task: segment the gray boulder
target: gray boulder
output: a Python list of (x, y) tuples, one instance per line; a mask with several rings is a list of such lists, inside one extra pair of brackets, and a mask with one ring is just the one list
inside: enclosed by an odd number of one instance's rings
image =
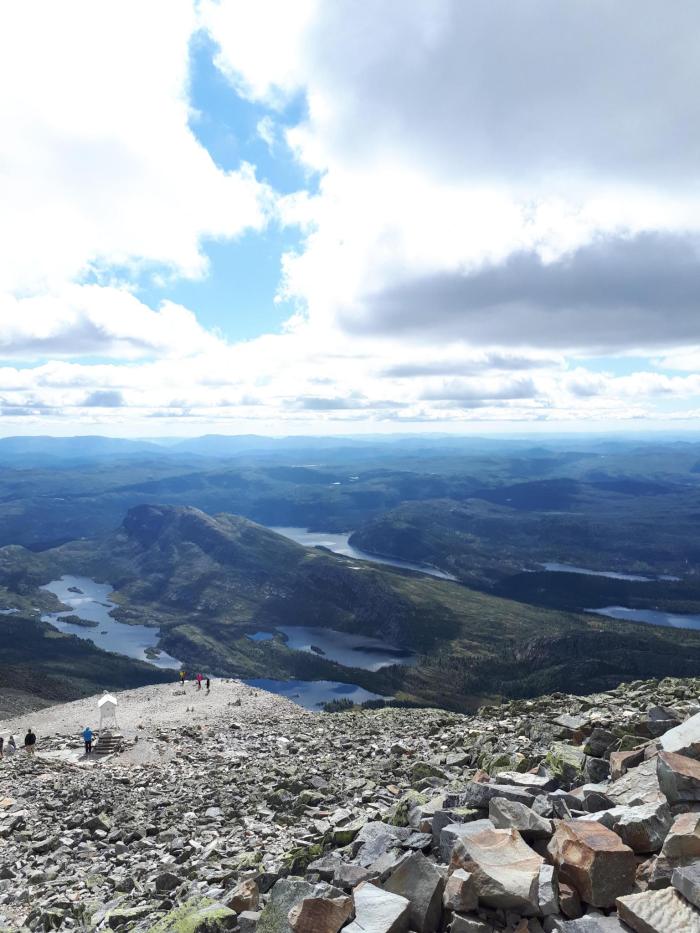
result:
[(540, 868), (544, 860), (527, 845), (516, 830), (487, 828), (478, 833), (463, 837), (456, 842), (452, 855), (452, 865), (471, 872), (480, 903), (489, 907), (536, 912), (538, 907)]
[(455, 869), (447, 879), (443, 895), (443, 904), (445, 909), (458, 913), (467, 913), (478, 908), (478, 897), (473, 880), (472, 874), (462, 869)]
[(674, 869), (672, 874), (671, 881), (672, 885), (692, 904), (697, 908), (700, 908), (700, 862), (696, 862), (687, 866)]
[(634, 807), (617, 807), (588, 816), (586, 819), (594, 820), (611, 829), (636, 853), (641, 854), (660, 852), (673, 821), (669, 806), (661, 801)]
[(440, 837), (439, 852), (440, 860), (445, 863), (450, 862), (455, 843), (460, 839), (481, 831), (488, 828), (492, 829), (496, 828), (488, 818), (467, 823), (460, 823), (450, 824), (441, 831)]
[(361, 883), (354, 893), (355, 920), (348, 926), (344, 928), (344, 933), (406, 933), (409, 928), (409, 918), (410, 904), (408, 899), (377, 887), (369, 883)]
[(663, 799), (663, 794), (660, 788), (656, 761), (652, 759), (630, 770), (622, 777), (610, 784), (607, 789), (607, 795), (615, 805), (636, 806), (657, 801)]
[(493, 798), (489, 804), (489, 818), (496, 828), (507, 829), (512, 828), (518, 830), (526, 840), (547, 839), (554, 833), (551, 821), (540, 816), (531, 809), (520, 803), (500, 798)]
[(313, 885), (301, 879), (295, 878), (285, 878), (277, 881), (271, 890), (270, 899), (261, 913), (257, 928), (255, 933), (295, 933), (294, 929), (289, 922), (289, 912), (307, 898), (328, 897), (335, 897), (342, 896), (343, 892), (325, 883)]
[(402, 860), (383, 885), (385, 890), (406, 898), (410, 901), (409, 922), (412, 929), (419, 933), (432, 933), (439, 925), (442, 912), (442, 898), (445, 882), (442, 874), (436, 865), (418, 851)]
[(462, 795), (463, 806), (472, 808), (487, 809), (491, 799), (499, 797), (518, 802), (531, 807), (535, 795), (524, 789), (510, 785), (494, 784), (473, 782), (466, 787)]

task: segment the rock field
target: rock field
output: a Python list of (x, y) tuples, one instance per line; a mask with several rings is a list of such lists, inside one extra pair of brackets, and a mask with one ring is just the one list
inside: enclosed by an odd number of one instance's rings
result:
[(87, 723), (96, 728), (96, 697), (0, 723), (0, 735), (22, 735), (29, 724), (39, 736), (36, 756), (21, 751), (0, 761), (0, 930), (210, 933), (227, 930), (249, 933), (527, 933), (700, 933), (700, 679), (629, 683), (607, 693), (578, 697), (560, 694), (484, 708), (474, 717), (433, 710), (388, 709), (328, 715), (309, 713), (287, 701), (233, 681), (215, 681), (210, 696), (193, 686), (163, 685), (119, 693), (119, 723), (125, 739), (116, 754), (84, 758), (79, 734)]

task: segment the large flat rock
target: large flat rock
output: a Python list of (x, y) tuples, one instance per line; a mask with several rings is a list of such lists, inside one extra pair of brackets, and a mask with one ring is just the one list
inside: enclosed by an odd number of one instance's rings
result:
[(674, 888), (670, 888), (619, 897), (617, 901), (618, 915), (636, 933), (700, 933), (700, 912), (692, 905)]
[(606, 791), (607, 796), (612, 800), (615, 805), (634, 806), (650, 803), (665, 799), (659, 785), (656, 761), (652, 759), (638, 766), (627, 771), (625, 775), (609, 785)]
[(470, 872), (480, 903), (493, 908), (528, 910), (537, 910), (540, 868), (544, 860), (527, 845), (516, 830), (486, 828), (480, 832), (463, 837), (456, 842), (452, 854), (452, 865)]
[(684, 722), (668, 731), (660, 737), (659, 743), (663, 751), (685, 755), (692, 758), (700, 759), (700, 713), (697, 713)]

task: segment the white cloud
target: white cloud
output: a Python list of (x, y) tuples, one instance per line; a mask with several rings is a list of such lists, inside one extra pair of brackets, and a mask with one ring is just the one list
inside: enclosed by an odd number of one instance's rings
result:
[(60, 291), (21, 298), (0, 295), (0, 357), (34, 359), (50, 356), (59, 357), (76, 357), (92, 355), (130, 359), (146, 356), (183, 357), (216, 349), (222, 341), (201, 327), (192, 311), (165, 300), (158, 311), (152, 310), (124, 288), (93, 285), (66, 285)]
[(46, 0), (30, 0), (5, 6), (0, 14), (0, 166), (0, 198), (4, 207), (0, 219), (0, 293), (35, 294), (59, 288), (91, 271), (122, 267), (164, 266), (180, 275), (199, 276), (206, 270), (206, 258), (200, 247), (202, 236), (229, 237), (264, 226), (269, 191), (257, 182), (249, 166), (235, 172), (221, 172), (188, 127), (188, 44), (197, 23), (191, 0), (154, 0), (146, 4), (133, 0), (99, 3), (81, 0), (65, 5)]
[[(443, 327), (445, 339), (463, 339), (493, 345), (524, 344), (523, 333), (530, 330), (530, 345), (553, 344), (574, 352), (627, 351), (641, 339), (648, 348), (666, 325), (666, 308), (641, 303), (628, 265), (607, 279), (609, 294), (590, 315), (584, 306), (574, 321), (567, 304), (539, 314), (542, 293), (550, 288), (545, 274), (540, 288), (519, 280), (509, 307), (487, 306), (476, 327), (468, 298), (457, 300), (448, 329), (438, 307), (443, 280), (470, 282), (486, 265), (508, 277), (507, 259), (515, 254), (530, 255), (557, 279), (558, 264), (592, 244), (614, 253), (617, 244), (649, 234), (689, 241), (700, 234), (700, 200), (695, 183), (697, 150), (700, 146), (700, 105), (694, 89), (700, 79), (700, 63), (695, 46), (700, 14), (692, 0), (680, 0), (661, 14), (653, 1), (545, 0), (515, 5), (505, 0), (389, 0), (380, 7), (367, 0), (302, 5), (268, 2), (257, 12), (238, 0), (204, 0), (205, 23), (221, 49), (217, 61), (223, 72), (252, 99), (274, 104), (304, 91), (309, 115), (286, 135), (302, 164), (323, 173), (318, 196), (291, 197), (280, 206), (284, 220), (300, 224), (308, 237), (301, 250), (285, 258), (282, 295), (297, 302), (317, 326), (336, 325), (356, 334), (398, 335), (423, 341), (434, 326)], [(682, 344), (693, 330), (687, 317), (699, 312), (691, 287), (663, 342)], [(266, 41), (265, 23), (283, 17), (285, 39), (281, 49)], [(657, 272), (667, 256), (663, 248), (656, 259)], [(398, 295), (394, 314), (385, 308)]]

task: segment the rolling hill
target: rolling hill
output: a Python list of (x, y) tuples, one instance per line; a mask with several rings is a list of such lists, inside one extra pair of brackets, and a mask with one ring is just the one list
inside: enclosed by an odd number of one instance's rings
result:
[[(534, 695), (545, 689), (600, 689), (634, 677), (690, 674), (700, 661), (700, 633), (654, 628), (531, 606), (418, 574), (390, 569), (300, 546), (246, 519), (226, 514), (211, 517), (193, 508), (151, 505), (132, 508), (117, 531), (100, 539), (75, 541), (37, 555), (17, 546), (0, 549), (0, 582), (8, 596), (31, 602), (41, 584), (64, 573), (81, 574), (114, 586), (120, 621), (160, 626), (162, 648), (192, 667), (203, 667), (217, 674), (343, 680), (411, 701), (468, 710), (484, 697)], [(259, 630), (272, 631), (279, 625), (307, 625), (374, 636), (419, 654), (416, 667), (394, 666), (375, 672), (344, 667), (312, 654), (289, 650), (280, 636), (268, 642), (254, 642), (246, 636)]]

